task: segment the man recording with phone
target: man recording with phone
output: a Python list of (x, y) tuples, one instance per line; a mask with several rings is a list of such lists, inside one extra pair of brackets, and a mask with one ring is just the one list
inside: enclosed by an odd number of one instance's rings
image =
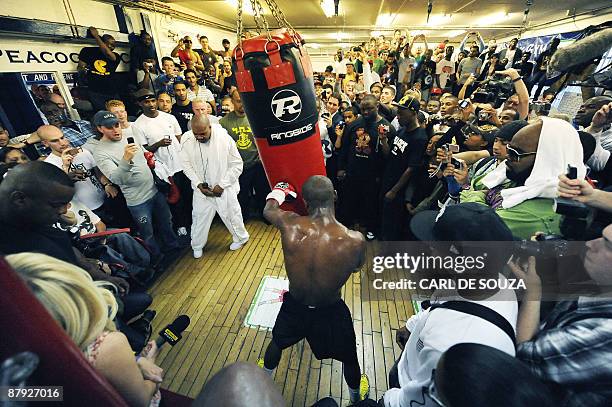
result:
[[(152, 264), (157, 264), (163, 256), (161, 252), (168, 253), (180, 248), (177, 238), (173, 230), (171, 214), (165, 198), (156, 188), (151, 170), (145, 160), (143, 148), (134, 141), (131, 137), (127, 140), (123, 138), (122, 129), (116, 116), (109, 112), (103, 111), (98, 113), (99, 117), (97, 128), (102, 135), (100, 142), (94, 153), (94, 158), (103, 174), (114, 184), (120, 188), (125, 198), (129, 210), (141, 236), (151, 251)], [(159, 239), (162, 247), (158, 244), (155, 233)], [(158, 227), (154, 232), (153, 223)]]
[[(79, 148), (73, 148), (60, 129), (50, 125), (42, 125), (37, 131), (42, 143), (53, 151), (44, 161), (64, 170), (75, 183), (75, 194), (74, 198), (90, 209), (107, 223), (110, 216), (103, 208), (106, 197), (113, 198), (117, 196), (118, 190), (98, 168), (93, 156), (90, 152)], [(96, 114), (94, 121), (100, 117)]]

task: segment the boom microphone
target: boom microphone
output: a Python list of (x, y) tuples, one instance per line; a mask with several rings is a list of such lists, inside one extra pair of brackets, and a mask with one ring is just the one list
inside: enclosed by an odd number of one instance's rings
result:
[(581, 39), (566, 47), (559, 49), (554, 53), (548, 66), (548, 72), (561, 71), (566, 71), (571, 67), (601, 56), (607, 52), (611, 45), (612, 41), (612, 28), (607, 28)]
[(190, 325), (190, 318), (185, 315), (180, 315), (170, 324), (168, 325), (159, 332), (159, 338), (155, 341), (159, 350), (163, 344), (168, 343), (173, 346), (182, 339), (181, 333)]

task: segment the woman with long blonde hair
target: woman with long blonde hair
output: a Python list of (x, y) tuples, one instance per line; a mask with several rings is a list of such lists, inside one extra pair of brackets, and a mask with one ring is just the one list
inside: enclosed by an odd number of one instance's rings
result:
[(162, 380), (163, 370), (154, 364), (158, 352), (155, 342), (150, 342), (141, 355), (135, 358), (125, 335), (115, 329), (113, 320), (117, 312), (117, 303), (111, 290), (116, 290), (115, 286), (110, 283), (102, 281), (93, 281), (87, 272), (69, 263), (38, 253), (21, 253), (6, 256), (6, 260), (23, 279), (41, 303), (83, 352), (85, 356), (95, 369), (110, 382), (130, 406), (158, 406), (160, 401), (159, 386)]

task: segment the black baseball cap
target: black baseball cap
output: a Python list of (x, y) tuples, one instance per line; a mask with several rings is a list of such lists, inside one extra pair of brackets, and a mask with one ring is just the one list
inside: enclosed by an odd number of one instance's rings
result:
[(155, 99), (155, 94), (151, 91), (148, 89), (140, 89), (134, 93), (135, 98), (140, 102), (141, 101), (148, 99)]
[(392, 102), (392, 105), (397, 107), (400, 109), (408, 109), (414, 112), (419, 112), (420, 108), (420, 104), (419, 100), (412, 95), (408, 94), (401, 98), (399, 102)]
[(506, 124), (499, 128), (495, 134), (495, 138), (498, 138), (504, 141), (510, 142), (515, 134), (524, 127), (528, 125), (528, 122), (524, 120), (517, 120)]
[(471, 134), (475, 133), (481, 136), (489, 145), (493, 144), (495, 136), (496, 136), (498, 129), (497, 127), (489, 124), (483, 124), (479, 125), (472, 123), (468, 123), (463, 127), (461, 131), (466, 137)]
[(449, 205), (440, 211), (425, 211), (417, 213), (410, 222), (410, 229), (417, 239), (424, 241), (514, 241), (513, 235), (509, 228), (491, 207), (477, 203), (463, 203), (455, 205)]

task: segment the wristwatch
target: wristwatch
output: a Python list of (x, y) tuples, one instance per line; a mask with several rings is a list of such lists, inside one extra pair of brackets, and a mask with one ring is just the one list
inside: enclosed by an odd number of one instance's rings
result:
[(511, 81), (514, 83), (518, 82), (518, 81), (523, 79), (523, 77), (521, 76), (520, 76), (515, 79)]

